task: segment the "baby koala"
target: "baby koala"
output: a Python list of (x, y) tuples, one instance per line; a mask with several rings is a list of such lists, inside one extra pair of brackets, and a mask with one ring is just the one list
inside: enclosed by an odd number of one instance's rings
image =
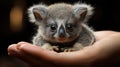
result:
[(73, 4), (75, 5), (64, 3), (55, 3), (57, 4), (53, 4), (49, 6), (48, 6), (41, 4), (35, 5), (31, 7), (28, 9), (30, 20), (30, 21), (35, 23), (38, 27), (36, 35), (33, 38), (33, 44), (40, 46), (45, 49), (57, 51), (55, 52), (68, 52), (80, 50), (82, 48), (86, 46), (91, 45), (95, 42), (95, 36), (93, 34), (93, 30), (85, 24), (91, 16), (93, 13), (93, 7), (90, 6), (90, 5), (83, 3)]

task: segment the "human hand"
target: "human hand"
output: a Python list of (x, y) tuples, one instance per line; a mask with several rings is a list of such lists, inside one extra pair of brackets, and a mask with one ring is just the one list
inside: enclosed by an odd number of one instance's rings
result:
[(82, 66), (80, 67), (88, 66), (99, 60), (109, 57), (110, 55), (118, 51), (120, 51), (120, 32), (106, 31), (102, 31), (98, 32), (95, 32), (95, 35), (97, 40), (93, 45), (89, 46), (86, 47), (79, 51), (70, 52), (66, 52), (56, 53), (56, 52), (43, 49), (40, 47), (33, 45), (32, 45), (29, 43), (24, 42), (20, 42), (16, 44), (11, 45), (8, 47), (8, 51), (9, 55), (11, 55), (17, 57), (21, 59), (27, 63), (31, 66), (36, 67), (57, 67), (55, 66), (60, 67), (78, 67)]

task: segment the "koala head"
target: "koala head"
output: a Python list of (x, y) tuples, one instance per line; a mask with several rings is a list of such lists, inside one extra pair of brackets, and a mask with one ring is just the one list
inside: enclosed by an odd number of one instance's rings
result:
[(69, 42), (74, 40), (79, 36), (82, 29), (82, 23), (86, 22), (88, 19), (91, 14), (92, 16), (92, 7), (88, 5), (84, 4), (77, 4), (73, 5), (62, 3), (57, 3), (59, 4), (54, 4), (49, 6), (41, 5), (36, 5), (30, 8), (29, 10), (29, 14), (31, 22), (34, 22), (37, 26), (38, 24), (39, 29), (38, 27), (38, 33), (43, 36), (43, 38), (49, 41), (54, 42), (58, 42), (62, 43)]

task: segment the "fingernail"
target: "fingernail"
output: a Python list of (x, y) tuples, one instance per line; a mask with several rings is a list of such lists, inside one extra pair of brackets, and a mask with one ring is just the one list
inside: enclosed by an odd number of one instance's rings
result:
[(14, 50), (9, 50), (8, 52), (8, 56), (9, 55), (13, 56), (17, 54), (18, 53)]
[(11, 44), (13, 45), (8, 46), (8, 52), (12, 51), (15, 44)]
[(9, 54), (7, 55), (9, 55), (13, 56), (17, 54), (15, 51), (11, 51), (7, 53)]

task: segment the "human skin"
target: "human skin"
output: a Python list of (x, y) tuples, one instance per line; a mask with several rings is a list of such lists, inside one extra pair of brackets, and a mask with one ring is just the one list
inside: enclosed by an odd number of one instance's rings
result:
[(52, 51), (46, 50), (42, 48), (35, 45), (29, 44), (31, 43), (24, 42), (20, 42), (16, 44), (13, 44), (8, 47), (8, 54), (12, 56), (14, 56), (24, 61), (30, 65), (30, 66), (37, 67), (57, 67), (55, 66), (60, 67), (85, 67), (90, 66), (96, 62), (102, 59), (102, 60), (113, 55), (113, 53), (120, 51), (120, 32), (110, 31), (99, 31), (94, 33), (97, 40), (93, 45), (85, 47), (81, 50), (72, 52), (63, 52), (59, 53)]

